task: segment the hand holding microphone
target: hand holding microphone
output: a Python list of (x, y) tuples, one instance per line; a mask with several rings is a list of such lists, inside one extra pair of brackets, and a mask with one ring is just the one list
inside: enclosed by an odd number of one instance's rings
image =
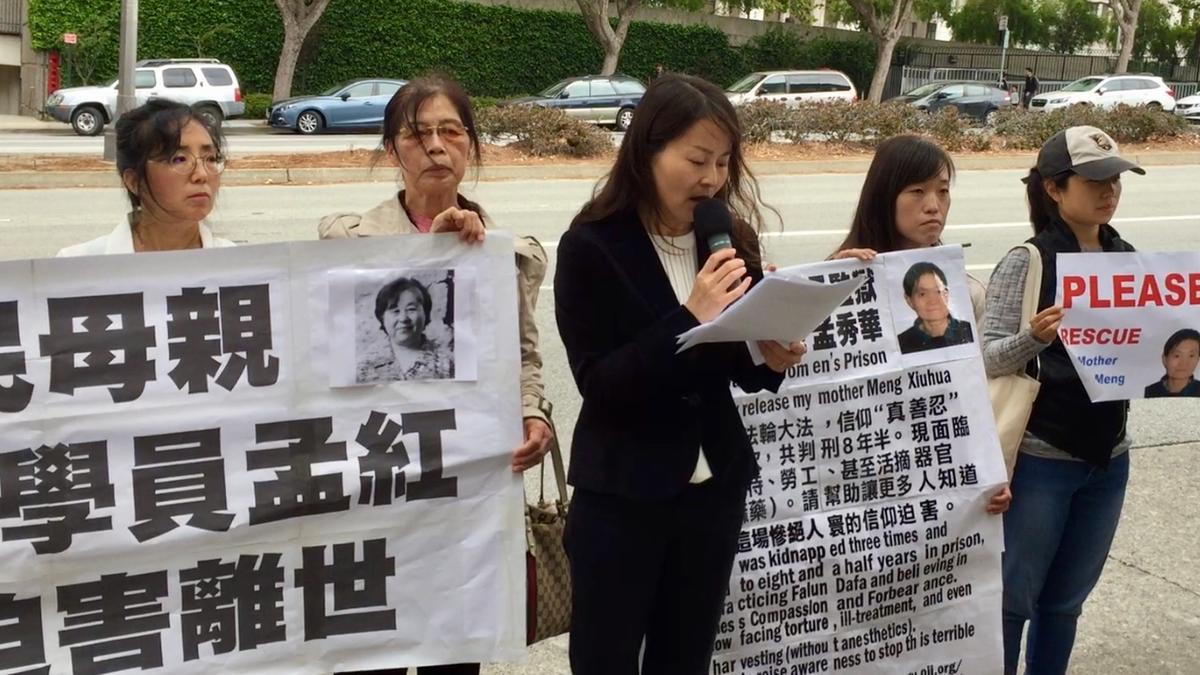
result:
[(745, 262), (737, 257), (731, 241), (732, 217), (723, 200), (709, 199), (698, 203), (694, 210), (693, 228), (697, 241), (706, 243), (711, 253), (696, 277), (692, 291), (684, 306), (702, 323), (710, 322), (734, 301), (744, 295), (751, 283), (751, 278), (747, 275)]

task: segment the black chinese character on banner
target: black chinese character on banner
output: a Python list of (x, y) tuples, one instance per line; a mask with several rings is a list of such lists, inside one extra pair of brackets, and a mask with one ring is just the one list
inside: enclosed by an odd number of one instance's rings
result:
[(19, 671), (14, 675), (48, 675), (50, 666), (45, 665), (44, 639), (42, 629), (41, 598), (35, 597), (17, 600), (15, 594), (0, 594), (0, 671), (9, 672), (14, 669), (34, 667), (28, 670)]
[(348, 510), (349, 498), (343, 491), (341, 472), (313, 475), (311, 466), (316, 463), (347, 460), (346, 443), (328, 443), (332, 430), (332, 419), (327, 417), (255, 425), (257, 443), (288, 442), (285, 446), (247, 452), (247, 469), (252, 470), (286, 467), (276, 471), (276, 480), (254, 482), (255, 504), (249, 508), (249, 524), (255, 525), (295, 517)]
[[(30, 403), (34, 387), (30, 382), (21, 377), (26, 374), (26, 359), (23, 351), (8, 351), (0, 354), (0, 380), (6, 377), (11, 377), (11, 384), (0, 384), (0, 412), (15, 413), (24, 410)], [(18, 305), (16, 301), (0, 302), (0, 349), (21, 348), (20, 339)]]
[(853, 273), (854, 277), (866, 275), (866, 279), (862, 285), (855, 291), (854, 298), (856, 304), (865, 304), (875, 302), (877, 298), (875, 287), (875, 277), (872, 269), (866, 268), (867, 269), (858, 270)]
[[(74, 395), (76, 388), (107, 387), (114, 403), (136, 400), (143, 392), (146, 384), (155, 379), (155, 363), (146, 353), (156, 344), (154, 328), (146, 325), (142, 293), (48, 299), (49, 333), (40, 336), (41, 356), (51, 358), (50, 387), (51, 392)], [(83, 330), (76, 330), (77, 323)]]
[(880, 319), (878, 310), (874, 308), (869, 308), (858, 311), (857, 316), (860, 333), (863, 340), (869, 342), (873, 342), (877, 341), (883, 337), (884, 333)]
[(836, 330), (839, 346), (851, 346), (858, 344), (859, 329), (853, 312), (844, 312), (836, 315)]
[(104, 575), (97, 581), (58, 587), (57, 592), (58, 612), (66, 614), (63, 630), (59, 631), (60, 645), (71, 648), (72, 669), (76, 675), (95, 675), (126, 670), (161, 668), (164, 664), (160, 631), (170, 627), (170, 615), (163, 610), (160, 600), (168, 595), (168, 576), (166, 570), (138, 575), (122, 573)]
[(281, 554), (268, 553), (261, 556), (247, 555), (239, 556), (237, 563), (222, 563), (219, 559), (199, 561), (195, 568), (181, 571), (183, 648), (185, 660), (198, 660), (200, 644), (212, 643), (213, 654), (228, 653), (236, 647), (239, 651), (253, 650), (260, 645), (286, 640), (283, 601), (285, 572), (280, 564)]
[(812, 340), (812, 350), (817, 351), (835, 349), (837, 346), (837, 340), (835, 334), (835, 329), (832, 316), (828, 317), (814, 330)]
[(224, 463), (221, 457), (220, 428), (134, 438), (133, 494), (135, 518), (140, 521), (129, 529), (140, 543), (162, 535), (178, 527), (174, 517), (191, 516), (186, 523), (192, 527), (217, 532), (228, 531), (234, 515), (220, 512), (227, 508)]
[(33, 539), (32, 546), (38, 554), (60, 553), (71, 545), (74, 534), (111, 530), (111, 516), (90, 518), (92, 508), (114, 507), (113, 485), (109, 482), (106, 442), (93, 442), (42, 447), (0, 454), (0, 518), (20, 518), (25, 521), (44, 521), (32, 524), (4, 527), (0, 532), (4, 541)]
[[(385, 539), (374, 539), (362, 542), (362, 560), (355, 560), (355, 542), (332, 545), (332, 566), (325, 562), (327, 546), (304, 547), (302, 553), (303, 567), (294, 573), (294, 587), (303, 589), (305, 632), (305, 641), (327, 638), (331, 636), (390, 630), (395, 630), (395, 609), (388, 609), (386, 579), (395, 575), (395, 558), (387, 555)], [(333, 584), (333, 614), (328, 613), (326, 603), (326, 586)], [(379, 606), (385, 609), (352, 612), (348, 610), (365, 610)]]
[[(187, 388), (189, 393), (207, 392), (210, 378), (227, 390), (232, 390), (245, 374), (248, 385), (256, 387), (269, 386), (278, 382), (279, 358), (268, 353), (273, 347), (269, 285), (256, 285), (221, 287), (218, 293), (206, 293), (203, 288), (192, 287), (182, 289), (180, 295), (167, 297), (169, 356), (176, 364), (169, 375), (179, 389)], [(220, 360), (221, 355), (229, 355), (228, 362), (221, 369)]]
[(356, 438), (357, 443), (368, 450), (368, 454), (359, 458), (360, 490), (359, 504), (391, 505), (393, 497), (404, 496), (406, 483), (404, 468), (409, 464), (410, 459), (403, 443), (398, 440), (402, 432), (402, 427), (389, 419), (384, 413), (372, 411), (367, 421), (360, 428)]

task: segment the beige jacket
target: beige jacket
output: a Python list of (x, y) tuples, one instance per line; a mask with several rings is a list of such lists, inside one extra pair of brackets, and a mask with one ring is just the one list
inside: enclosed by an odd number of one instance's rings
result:
[[(521, 379), (523, 417), (541, 419), (549, 423), (549, 405), (544, 396), (544, 386), (541, 372), (543, 363), (538, 348), (538, 330), (535, 319), (535, 310), (540, 287), (547, 271), (547, 256), (539, 242), (531, 237), (516, 237), (515, 242), (518, 287), (520, 340), (522, 368)], [(365, 213), (334, 213), (321, 219), (318, 228), (320, 239), (330, 239), (411, 234), (419, 232), (395, 195)]]

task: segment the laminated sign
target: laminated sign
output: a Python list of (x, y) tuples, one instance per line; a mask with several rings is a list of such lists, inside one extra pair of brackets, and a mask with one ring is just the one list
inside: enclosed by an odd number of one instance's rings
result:
[(986, 514), (985, 504), (1007, 478), (991, 411), (961, 249), (947, 246), (877, 256), (871, 264), (845, 260), (791, 268), (778, 273), (832, 283), (863, 275), (866, 281), (808, 338), (806, 359), (791, 370), (778, 393), (736, 398), (762, 472), (749, 489), (745, 517), (710, 671), (715, 674), (794, 675), (811, 673), (988, 675), (1002, 672), (1000, 556), (1003, 546), (1001, 517)]
[[(520, 443), (516, 291), (511, 238), (493, 232), (482, 246), (465, 247), (449, 235), (298, 243), (193, 251), (0, 263), (0, 673), (275, 673), (292, 675), (520, 657), (523, 650), (524, 586), (521, 484), (507, 468), (509, 452)], [(484, 325), (488, 340), (474, 339)]]
[(1092, 402), (1145, 398), (1200, 397), (1200, 384), (1195, 377), (1200, 354), (1200, 253), (1084, 253), (1057, 255), (1057, 302), (1066, 309), (1059, 335)]

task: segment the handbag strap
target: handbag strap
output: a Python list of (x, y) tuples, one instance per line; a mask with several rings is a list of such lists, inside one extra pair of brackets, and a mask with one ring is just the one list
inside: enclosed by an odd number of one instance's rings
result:
[[(1025, 281), (1021, 312), (1021, 327), (1029, 325), (1036, 314), (1041, 292), (1043, 269), (1043, 263), (1040, 251), (1035, 244), (1027, 242), (1020, 247), (1013, 248), (1023, 248), (1028, 252), (1029, 260)], [(1034, 357), (1036, 372), (1034, 379), (1040, 379), (1040, 355)]]
[[(567, 485), (564, 464), (556, 428), (552, 420), (548, 420), (553, 436), (549, 443), (549, 451), (558, 491), (558, 498), (555, 502), (557, 509), (561, 514), (565, 512), (565, 502), (567, 495)], [(545, 460), (540, 465), (539, 496), (539, 505), (545, 505), (544, 491), (545, 481)]]

